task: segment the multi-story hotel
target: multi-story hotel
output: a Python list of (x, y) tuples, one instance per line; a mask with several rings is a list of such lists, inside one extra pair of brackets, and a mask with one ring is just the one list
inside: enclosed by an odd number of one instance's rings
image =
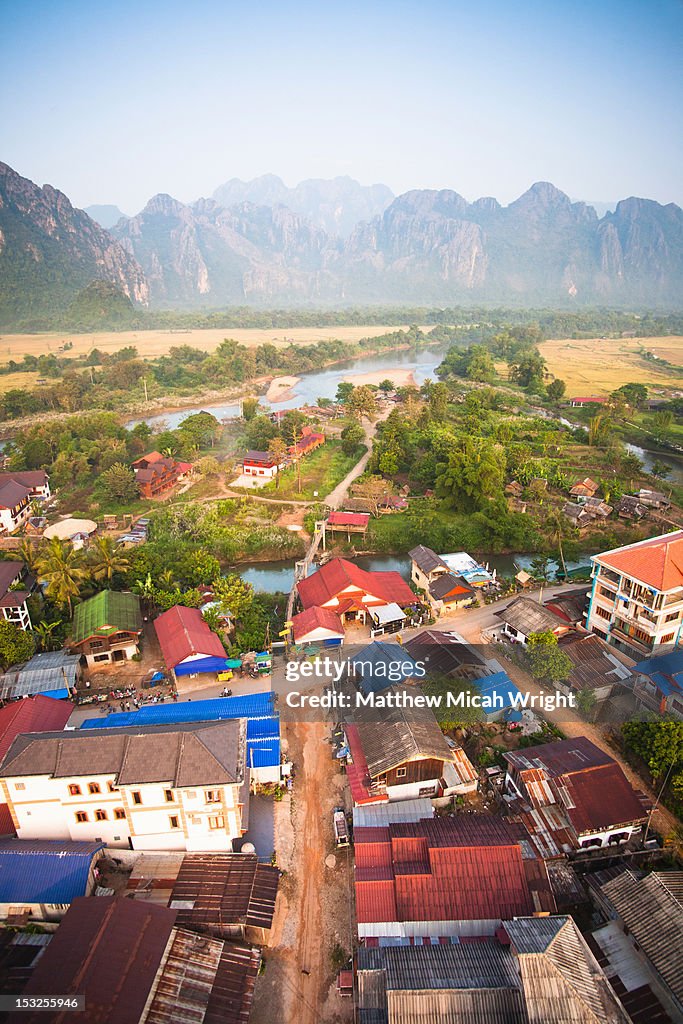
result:
[(624, 546), (593, 557), (592, 589), (586, 620), (586, 628), (637, 661), (648, 655), (662, 653), (680, 644), (683, 621), (683, 531), (677, 531), (666, 535)]

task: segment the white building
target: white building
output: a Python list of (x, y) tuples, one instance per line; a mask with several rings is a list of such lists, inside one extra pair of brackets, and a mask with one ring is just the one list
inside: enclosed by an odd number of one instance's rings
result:
[(592, 589), (586, 620), (587, 629), (639, 662), (646, 655), (665, 653), (680, 642), (683, 619), (683, 531), (677, 531), (666, 535), (624, 546), (593, 557)]
[(99, 729), (21, 735), (16, 739), (0, 767), (0, 781), (19, 839), (60, 839), (100, 841), (109, 846), (145, 850), (232, 851), (232, 842), (246, 832), (249, 774), (246, 764), (246, 724), (243, 719), (217, 722), (122, 729)]
[(32, 625), (28, 608), (26, 602), (30, 593), (29, 589), (35, 581), (26, 579), (27, 574), (25, 565), (18, 561), (1, 561), (0, 566), (0, 611), (4, 619), (24, 630), (31, 629)]
[(0, 532), (10, 534), (14, 533), (21, 529), (28, 519), (31, 513), (31, 502), (30, 489), (12, 480), (8, 480), (0, 485)]

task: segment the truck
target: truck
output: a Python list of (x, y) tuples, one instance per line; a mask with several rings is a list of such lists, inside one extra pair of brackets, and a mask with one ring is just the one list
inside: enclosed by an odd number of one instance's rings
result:
[(350, 838), (345, 813), (342, 808), (336, 808), (333, 812), (333, 823), (336, 848), (348, 847), (350, 844)]

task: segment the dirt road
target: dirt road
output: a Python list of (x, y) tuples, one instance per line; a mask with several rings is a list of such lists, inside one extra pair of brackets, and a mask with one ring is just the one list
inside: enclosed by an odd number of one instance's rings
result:
[(389, 407), (382, 411), (376, 419), (367, 425), (365, 443), (367, 447), (367, 451), (341, 482), (324, 498), (324, 502), (332, 509), (337, 509), (344, 503), (351, 485), (364, 472), (372, 452), (374, 439), (378, 424), (386, 419), (393, 409)]
[(344, 801), (345, 781), (331, 755), (328, 726), (322, 723), (286, 723), (284, 727), (289, 753), (297, 768), (293, 794), (276, 807), (275, 833), (278, 864), (284, 873), (269, 949), (265, 952), (266, 970), (256, 988), (252, 1024), (343, 1024), (353, 1019), (353, 1007), (337, 995), (333, 952), (337, 946), (348, 954), (352, 951), (354, 911), (351, 858), (348, 850), (333, 853), (332, 809)]

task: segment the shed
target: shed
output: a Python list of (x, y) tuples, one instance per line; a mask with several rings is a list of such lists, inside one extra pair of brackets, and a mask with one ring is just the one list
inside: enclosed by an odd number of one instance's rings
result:
[(52, 920), (60, 918), (74, 898), (89, 895), (94, 891), (96, 880), (94, 869), (95, 863), (106, 844), (100, 842), (75, 842), (56, 840), (22, 840), (14, 838), (0, 839), (0, 917), (4, 920), (25, 916), (35, 920)]
[(198, 609), (176, 605), (155, 619), (154, 626), (166, 665), (176, 676), (193, 675), (208, 672), (214, 673), (223, 670), (227, 656), (219, 637), (211, 630)]
[(338, 614), (331, 609), (314, 606), (292, 616), (292, 634), (295, 643), (301, 645), (322, 642), (324, 646), (338, 646), (342, 644), (344, 639), (344, 627)]

